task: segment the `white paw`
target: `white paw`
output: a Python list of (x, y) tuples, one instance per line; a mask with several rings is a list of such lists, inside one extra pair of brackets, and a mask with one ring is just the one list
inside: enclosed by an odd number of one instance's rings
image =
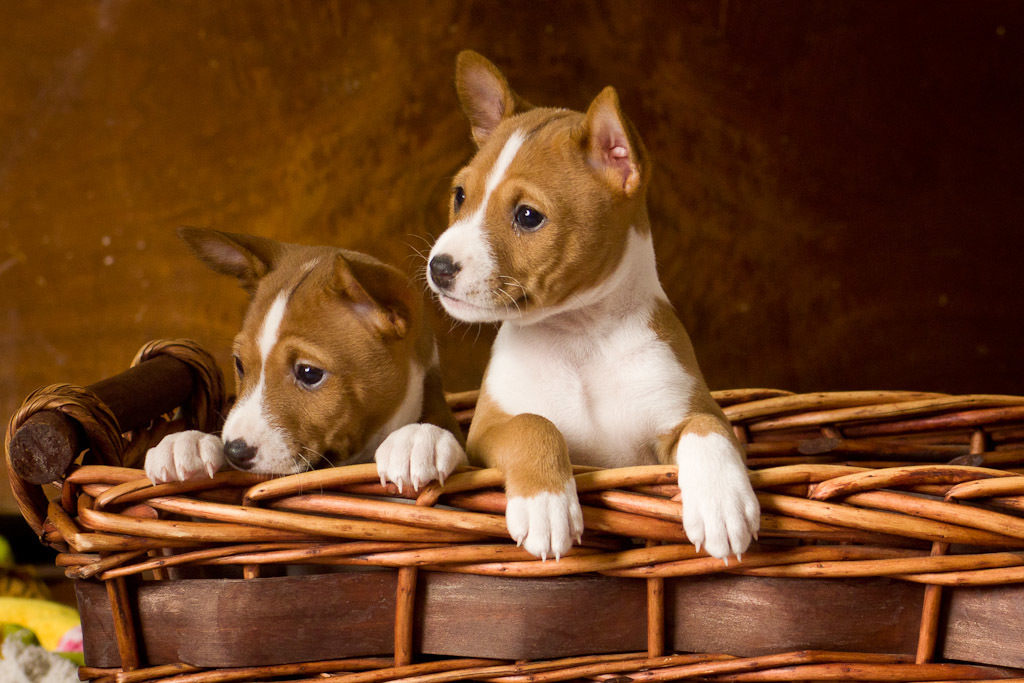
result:
[(731, 441), (719, 434), (700, 435), (688, 433), (680, 438), (676, 455), (679, 468), (679, 480), (683, 509), (683, 526), (688, 538), (699, 550), (702, 545), (711, 556), (724, 559), (734, 555), (739, 557), (756, 537), (760, 522), (760, 510), (758, 501), (750, 484), (749, 475), (741, 456)]
[(574, 540), (579, 542), (584, 529), (583, 519), (574, 479), (570, 479), (562, 493), (544, 492), (530, 496), (509, 496), (506, 509), (506, 523), (511, 537), (531, 554), (544, 560), (553, 555), (556, 560), (569, 551)]
[(153, 484), (196, 479), (204, 475), (211, 477), (226, 464), (223, 452), (223, 443), (219, 437), (196, 430), (189, 430), (168, 435), (156, 446), (148, 450), (145, 461), (145, 472)]
[(408, 486), (417, 491), (425, 485), (435, 480), (443, 482), (457, 466), (466, 463), (466, 456), (460, 444), (449, 431), (428, 423), (417, 423), (404, 426), (389, 434), (376, 451), (375, 458), (382, 486), (390, 481), (402, 491)]

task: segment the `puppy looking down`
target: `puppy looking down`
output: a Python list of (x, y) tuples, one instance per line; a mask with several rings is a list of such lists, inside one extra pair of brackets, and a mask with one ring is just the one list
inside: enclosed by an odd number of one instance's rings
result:
[(255, 236), (183, 227), (178, 233), (201, 261), (217, 272), (236, 277), (251, 296), (242, 327), (234, 341), (233, 356), (238, 399), (227, 416), (221, 437), (197, 431), (172, 433), (146, 454), (145, 470), (153, 484), (212, 475), (226, 464), (242, 471), (286, 475), (320, 466), (366, 462), (375, 456), (382, 481), (416, 489), (434, 479), (443, 479), (465, 461), (461, 431), (446, 404), (442, 389), (436, 344), (422, 313), (422, 297), (411, 289), (403, 273), (366, 255), (343, 249), (286, 244)]
[(584, 527), (570, 463), (607, 467), (662, 463), (678, 465), (684, 529), (690, 541), (718, 558), (741, 554), (756, 536), (760, 520), (759, 505), (749, 481), (743, 449), (704, 382), (688, 336), (663, 291), (657, 273), (645, 198), (652, 168), (640, 137), (621, 111), (616, 91), (609, 86), (594, 99), (585, 113), (530, 105), (511, 90), (500, 70), (477, 53), (465, 50), (457, 58), (456, 89), (479, 151), (453, 180), (449, 224), (430, 252), (427, 281), (449, 315), (464, 322), (501, 322), (468, 436), (470, 460), (504, 470), (508, 500), (506, 514), (510, 535), (537, 557), (561, 556), (579, 539)]

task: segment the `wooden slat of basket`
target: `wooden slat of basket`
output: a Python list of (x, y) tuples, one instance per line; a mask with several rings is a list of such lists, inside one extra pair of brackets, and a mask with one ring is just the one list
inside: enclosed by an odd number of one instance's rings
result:
[[(199, 501), (182, 498), (166, 498), (149, 502), (154, 508), (177, 514), (226, 522), (222, 524), (153, 520), (140, 520), (102, 512), (80, 506), (79, 515), (84, 524), (92, 528), (113, 531), (134, 529), (134, 533), (157, 537), (178, 538), (189, 534), (207, 541), (245, 542), (246, 534), (239, 529), (255, 535), (261, 531), (272, 536), (306, 534), (312, 537), (330, 538), (334, 537), (374, 540), (459, 542), (477, 539), (480, 535), (456, 532), (429, 530), (387, 523), (309, 516), (286, 512)], [(292, 540), (267, 537), (265, 540)], [(204, 534), (203, 528), (214, 530)]]
[(887, 667), (906, 663), (905, 657), (881, 654), (863, 654), (840, 652), (816, 651), (801, 651), (719, 661), (704, 662), (644, 672), (639, 672), (629, 677), (635, 681), (668, 681), (692, 678), (716, 680), (722, 680), (737, 672), (756, 672), (766, 674), (783, 669), (790, 670), (799, 665), (809, 666), (815, 664), (826, 667), (863, 665)]
[(846, 496), (859, 492), (877, 489), (911, 487), (932, 484), (955, 484), (982, 479), (1010, 477), (1014, 476), (1003, 471), (977, 467), (930, 465), (914, 466), (873, 470), (836, 477), (816, 485), (811, 490), (808, 497), (815, 500), (826, 500), (833, 497)]
[[(1010, 409), (1024, 407), (1024, 397), (996, 395), (966, 395), (929, 397), (918, 400), (879, 400), (873, 404), (806, 412), (753, 422), (746, 427), (753, 433), (774, 430), (785, 430), (803, 427), (812, 427), (878, 420), (890, 420), (897, 417), (988, 408)], [(841, 394), (832, 400), (841, 401)]]
[(394, 522), (427, 529), (458, 531), (507, 538), (508, 533), (504, 518), (500, 516), (452, 510), (438, 509), (379, 500), (372, 500), (351, 496), (310, 493), (277, 501), (274, 505), (275, 509), (352, 516), (382, 522)]
[[(352, 658), (340, 660), (271, 666), (234, 668), (229, 670), (209, 671), (183, 664), (167, 665), (118, 674), (110, 677), (109, 682), (101, 678), (94, 683), (140, 683), (159, 678), (162, 683), (227, 683), (233, 681), (241, 681), (274, 679), (285, 676), (347, 672), (377, 671), (388, 668), (389, 658)], [(449, 668), (476, 666), (489, 662), (489, 660), (451, 660), (443, 663)], [(436, 662), (432, 670), (443, 670)]]
[[(85, 507), (79, 510), (79, 520), (87, 527), (95, 530), (141, 537), (150, 540), (181, 541), (206, 543), (215, 542), (237, 543), (260, 542), (284, 542), (302, 540), (321, 540), (320, 537), (289, 531), (283, 531), (273, 528), (254, 527), (243, 524), (173, 521), (141, 519), (97, 511)], [(79, 542), (74, 548), (81, 551), (89, 550)]]
[(53, 539), (48, 532), (45, 540), (50, 543), (65, 542), (74, 550), (83, 553), (106, 551), (111, 552), (145, 549), (156, 549), (164, 547), (188, 547), (196, 544), (195, 539), (166, 539), (132, 536), (117, 536), (108, 534), (80, 532), (72, 519), (56, 501), (50, 501), (48, 512), (48, 526), (52, 527), (59, 539)]
[(733, 656), (720, 654), (686, 654), (682, 655), (656, 656), (639, 659), (632, 658), (620, 660), (575, 664), (566, 661), (560, 668), (549, 671), (533, 671), (489, 678), (489, 683), (552, 683), (563, 681), (580, 679), (585, 680), (589, 679), (608, 680), (602, 677), (611, 674), (625, 674), (626, 679), (638, 672), (710, 661), (725, 661), (737, 659)]
[(948, 394), (906, 391), (870, 391), (823, 392), (787, 395), (759, 400), (748, 401), (738, 405), (723, 408), (728, 418), (735, 423), (748, 421), (772, 415), (782, 415), (794, 413), (815, 413), (832, 410), (880, 405), (885, 406), (893, 404), (916, 401), (932, 401), (950, 398)]
[[(419, 665), (397, 666), (378, 671), (345, 675), (337, 678), (338, 682), (351, 683), (373, 683), (379, 681), (407, 682), (412, 681), (423, 683), (464, 680), (480, 680), (487, 681), (498, 680), (494, 676), (517, 675), (531, 678), (548, 673), (557, 673), (568, 668), (587, 666), (629, 666), (630, 662), (640, 661), (634, 653), (620, 653), (622, 654), (575, 657), (544, 661), (490, 664), (465, 666), (460, 668), (452, 667), (453, 670), (444, 670), (432, 663), (438, 673), (420, 673), (429, 665)], [(293, 683), (317, 683), (316, 679), (307, 679)], [(704, 656), (705, 659), (715, 659), (721, 656)], [(688, 658), (696, 660), (698, 656), (692, 656)], [(468, 662), (473, 660), (455, 660)]]
[[(1001, 512), (956, 505), (944, 502), (891, 491), (866, 491), (844, 497), (847, 503), (866, 508), (896, 511), (915, 516), (920, 519), (929, 519), (957, 525), (958, 527), (976, 529), (1002, 537), (1003, 543), (1021, 546), (1019, 541), (1024, 540), (1024, 520)], [(988, 542), (999, 544), (994, 538), (987, 541), (979, 536), (975, 545), (984, 545)], [(1019, 539), (1016, 543), (1007, 539)]]
[(368, 463), (336, 468), (332, 468), (308, 471), (282, 478), (271, 479), (254, 485), (246, 491), (243, 502), (249, 504), (263, 500), (315, 491), (336, 490), (350, 484), (377, 482), (380, 478), (374, 463)]
[(946, 494), (947, 498), (965, 500), (976, 498), (995, 496), (1015, 496), (1024, 494), (1024, 475), (998, 479), (981, 480), (962, 483), (951, 488)]
[[(139, 632), (149, 665), (183, 662), (204, 667), (260, 666), (390, 653), (393, 647), (394, 571), (276, 579), (244, 580), (186, 580), (159, 582), (135, 590)], [(83, 619), (87, 663), (91, 666), (118, 665), (119, 659), (112, 642), (113, 626), (105, 590), (93, 582), (77, 582), (77, 596)]]
[[(959, 661), (984, 661), (1005, 666), (1024, 667), (1024, 617), (1021, 613), (1024, 605), (1024, 590), (1020, 584), (1013, 586), (988, 586), (965, 589), (944, 589), (948, 595), (947, 604), (947, 628), (941, 640), (941, 656)], [(1000, 652), (991, 651), (991, 643), (1016, 643), (1016, 649), (1007, 647)], [(980, 653), (987, 653), (984, 659), (974, 658)]]
[(850, 578), (879, 576), (904, 577), (904, 575), (990, 569), (995, 568), (1018, 567), (1024, 565), (1024, 555), (1017, 553), (987, 553), (971, 555), (943, 555), (901, 558), (884, 558), (869, 560), (818, 561), (761, 567), (740, 566), (734, 572), (752, 576), (807, 578), (811, 577)]
[(819, 564), (828, 562), (843, 563), (857, 561), (869, 561), (920, 556), (921, 551), (887, 547), (845, 546), (798, 546), (766, 551), (750, 550), (740, 559), (732, 558), (727, 561), (706, 556), (630, 568), (615, 568), (602, 572), (608, 575), (639, 578), (697, 576), (728, 572), (733, 573), (744, 573), (758, 567), (781, 567), (808, 562)]
[(717, 390), (712, 392), (712, 396), (719, 405), (725, 407), (739, 403), (747, 403), (760, 400), (794, 395), (793, 392), (778, 389), (766, 388), (743, 388), (741, 389), (735, 389)]
[[(250, 486), (265, 479), (269, 475), (256, 475), (229, 469), (218, 473), (217, 477), (153, 485), (141, 470), (129, 470), (141, 474), (135, 479), (105, 488), (102, 493), (94, 496), (94, 509), (101, 510), (114, 505), (120, 506), (173, 495), (180, 495), (227, 488)], [(80, 480), (75, 482), (87, 490), (93, 482)]]
[(923, 432), (929, 432), (984, 428), (989, 429), (1002, 423), (1024, 421), (1024, 405), (989, 409), (972, 409), (926, 416), (914, 419), (885, 421), (869, 424), (844, 426), (843, 431), (847, 437), (854, 438), (869, 436), (908, 435)]
[(1018, 546), (1020, 541), (991, 532), (977, 530), (948, 523), (893, 513), (847, 507), (840, 505), (769, 493), (757, 493), (761, 509), (820, 522), (836, 524), (869, 531), (874, 531), (932, 541), (977, 545)]
[[(307, 544), (263, 543), (265, 544), (236, 544), (228, 546), (208, 548), (167, 556), (155, 557), (134, 565), (119, 563), (116, 568), (103, 567), (102, 574), (99, 575), (100, 580), (105, 580), (188, 564), (200, 564), (204, 561), (225, 557), (234, 557), (236, 563), (244, 562), (244, 558), (254, 553), (265, 553), (290, 549), (297, 554), (304, 553), (308, 556), (322, 552), (326, 544), (311, 547)], [(88, 578), (99, 572), (79, 571), (70, 578)], [(347, 547), (345, 552), (359, 552)], [(89, 565), (90, 569), (95, 565)]]
[(839, 664), (814, 664), (779, 668), (765, 671), (718, 676), (711, 680), (752, 683), (757, 682), (783, 682), (839, 680), (884, 681), (933, 681), (939, 679), (948, 679), (961, 681), (984, 680), (1004, 680), (1012, 678), (1011, 674), (992, 667), (957, 664), (886, 664), (843, 663)]
[(836, 649), (853, 652), (911, 653), (915, 645), (920, 604), (920, 589), (887, 579), (801, 581), (790, 579), (766, 579), (727, 575), (666, 580), (669, 639), (670, 646), (674, 651), (727, 652), (742, 656), (756, 656), (801, 649)]
[[(669, 542), (683, 542), (687, 540), (685, 534), (680, 525), (660, 519), (583, 505), (582, 509), (585, 525), (584, 544), (588, 543), (588, 532), (602, 532), (620, 535), (627, 538), (638, 537)], [(454, 495), (444, 497), (451, 504), (464, 509), (497, 513), (503, 513), (505, 509), (505, 494), (498, 492), (486, 492)]]
[[(188, 580), (148, 583), (136, 589), (141, 641), (152, 665), (184, 661), (197, 666), (250, 666), (286, 658), (308, 661), (391, 652), (395, 571), (253, 580)], [(666, 642), (676, 652), (725, 652), (750, 656), (801, 649), (837, 648), (862, 652), (912, 652), (916, 645), (921, 590), (912, 584), (885, 579), (811, 581), (722, 575), (666, 580)], [(430, 654), (518, 659), (646, 649), (646, 627), (643, 612), (644, 582), (595, 576), (537, 579), (495, 578), (420, 571), (416, 629), (420, 651)], [(959, 658), (1022, 667), (1024, 657), (1014, 633), (998, 625), (1008, 619), (1018, 633), (1024, 621), (1024, 602), (1020, 588), (1009, 589), (997, 615), (987, 612), (988, 601), (971, 599), (974, 588), (951, 591), (961, 601), (946, 640), (958, 643)], [(78, 582), (90, 666), (118, 665), (106, 590), (92, 582)], [(990, 638), (964, 641), (963, 631), (985, 626)]]

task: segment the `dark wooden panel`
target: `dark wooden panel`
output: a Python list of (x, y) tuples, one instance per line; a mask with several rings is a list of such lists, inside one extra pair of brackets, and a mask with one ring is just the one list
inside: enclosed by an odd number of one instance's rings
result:
[[(145, 583), (132, 590), (145, 660), (152, 665), (182, 661), (193, 665), (217, 667), (254, 666), (390, 653), (393, 649), (393, 621), (395, 586), (395, 571), (375, 571), (250, 580), (208, 579)], [(87, 664), (102, 667), (119, 665), (106, 591), (97, 582), (77, 582), (79, 607), (83, 617)]]
[(984, 661), (991, 664), (1024, 668), (1024, 585), (1003, 586), (966, 587), (948, 591), (946, 638), (941, 650), (945, 658), (969, 661)]
[[(393, 648), (394, 570), (248, 580), (207, 579), (144, 583), (128, 587), (138, 616), (144, 660), (153, 665), (179, 661), (199, 666), (231, 667), (390, 654)], [(666, 580), (667, 644), (675, 650), (752, 656), (805, 649), (895, 653), (914, 653), (924, 587), (888, 579), (827, 580), (775, 579), (724, 575)], [(417, 592), (416, 649), (417, 653), (519, 659), (551, 658), (586, 653), (636, 651), (646, 649), (645, 582), (597, 576), (527, 579), (421, 572)], [(952, 589), (943, 657), (985, 664), (1024, 667), (1024, 586)], [(97, 582), (77, 582), (78, 598), (83, 620), (87, 661), (91, 667), (119, 665), (106, 591)]]
[(743, 656), (750, 656), (804, 649), (846, 650), (866, 652), (913, 653), (916, 645), (923, 589), (917, 585), (885, 579), (814, 580), (762, 578), (722, 575), (666, 581), (666, 612), (670, 622), (667, 626), (668, 639), (677, 651), (722, 652)]
[(646, 650), (645, 584), (641, 581), (595, 576), (566, 577), (542, 579), (519, 579), (436, 573), (428, 573), (421, 581), (421, 594), (417, 603), (418, 613), (423, 615), (418, 633), (420, 646), (424, 653), (514, 659), (541, 659), (580, 654)]

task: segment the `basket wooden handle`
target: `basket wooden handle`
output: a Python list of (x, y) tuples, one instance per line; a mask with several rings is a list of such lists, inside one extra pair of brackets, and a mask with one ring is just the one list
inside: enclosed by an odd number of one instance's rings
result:
[[(167, 355), (159, 355), (119, 374), (85, 388), (101, 400), (113, 413), (121, 432), (126, 432), (143, 426), (186, 402), (194, 391), (195, 379), (187, 363)], [(45, 410), (33, 414), (12, 433), (9, 450), (10, 464), (15, 474), (27, 482), (39, 485), (59, 480), (89, 443), (80, 423), (59, 410)]]

